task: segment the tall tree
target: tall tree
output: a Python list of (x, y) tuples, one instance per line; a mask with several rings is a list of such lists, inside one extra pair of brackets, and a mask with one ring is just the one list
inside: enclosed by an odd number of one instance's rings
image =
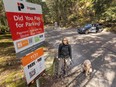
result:
[(0, 23), (1, 27), (3, 24), (5, 27), (6, 23), (6, 19), (5, 12), (3, 5), (3, 2), (1, 0), (0, 3)]
[(59, 24), (65, 26), (68, 21), (68, 17), (71, 13), (72, 3), (76, 0), (47, 0), (46, 2), (50, 12), (48, 13), (53, 16), (50, 16), (53, 22), (57, 21), (58, 23)]
[(101, 16), (106, 10), (107, 12), (107, 9), (112, 5), (110, 4), (114, 1), (112, 0), (94, 0), (94, 4), (93, 2), (94, 6), (93, 7), (95, 11), (95, 17), (96, 15), (97, 19), (99, 19), (103, 16)]

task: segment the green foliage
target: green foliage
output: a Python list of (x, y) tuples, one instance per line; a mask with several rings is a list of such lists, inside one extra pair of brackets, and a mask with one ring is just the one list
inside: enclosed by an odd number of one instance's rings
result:
[(108, 30), (106, 31), (109, 31), (115, 33), (116, 33), (116, 27), (114, 26), (106, 29)]
[(71, 9), (72, 11), (72, 6), (75, 1), (76, 0), (46, 0), (47, 7), (49, 8), (49, 13), (48, 17), (50, 18), (52, 23), (56, 21), (57, 21), (59, 25), (64, 26), (65, 26), (68, 21), (68, 18), (72, 13)]
[(8, 26), (1, 25), (0, 28), (0, 33), (4, 34), (7, 30), (8, 32)]
[(106, 21), (110, 21), (108, 20), (112, 21), (116, 20), (116, 2), (112, 2), (110, 7), (103, 13), (103, 17), (104, 17)]
[(57, 21), (59, 24), (65, 26), (67, 24), (73, 24), (77, 23), (81, 24), (89, 22), (95, 22), (101, 20), (99, 19), (104, 19), (106, 22), (106, 19), (114, 20), (116, 16), (115, 17), (116, 11), (115, 13), (116, 5), (116, 1), (114, 0), (77, 0), (79, 1), (75, 0), (46, 0), (47, 7), (49, 8), (49, 14), (45, 17), (47, 17), (53, 22)]
[[(44, 2), (41, 1), (43, 0), (27, 0), (27, 1), (32, 3), (39, 4), (42, 6), (43, 12), (43, 16), (45, 24), (47, 24), (52, 23), (52, 24), (57, 21), (60, 26), (65, 26), (69, 25), (78, 24), (78, 25), (90, 22), (90, 23), (93, 22), (99, 21), (101, 20), (106, 21), (110, 21), (108, 20), (112, 21), (116, 20), (116, 0), (47, 0)], [(3, 2), (1, 1), (0, 1), (0, 26), (3, 25), (3, 26), (7, 26), (7, 23), (4, 10), (3, 6)]]
[(3, 8), (3, 3), (4, 2), (0, 1), (0, 33), (4, 34), (7, 29), (8, 29), (7, 24), (5, 13), (4, 6)]
[[(112, 5), (114, 7), (116, 6), (115, 0), (94, 0), (94, 5), (93, 8), (94, 8), (95, 12), (97, 18), (99, 18), (99, 19), (101, 18), (104, 16), (107, 18), (108, 16), (111, 16), (112, 13), (111, 8), (112, 8)], [(112, 3), (114, 3), (112, 4)], [(114, 4), (114, 5), (113, 5)], [(101, 16), (102, 15), (102, 16)]]

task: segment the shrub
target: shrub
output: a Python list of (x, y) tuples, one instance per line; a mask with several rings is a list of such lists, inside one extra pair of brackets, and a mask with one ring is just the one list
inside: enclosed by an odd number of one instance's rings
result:
[(0, 34), (5, 34), (5, 33), (8, 29), (8, 27), (3, 25), (1, 25), (0, 28)]

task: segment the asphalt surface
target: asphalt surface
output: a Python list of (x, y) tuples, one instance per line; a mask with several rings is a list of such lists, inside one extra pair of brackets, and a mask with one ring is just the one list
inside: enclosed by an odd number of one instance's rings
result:
[[(68, 38), (70, 43), (72, 47), (73, 60), (73, 64), (71, 66), (71, 70), (69, 71), (69, 75), (63, 80), (64, 82), (65, 83), (61, 86), (51, 86), (54, 87), (116, 87), (116, 34), (108, 33), (109, 32), (91, 33), (86, 35), (84, 34), (78, 34), (76, 29), (65, 29), (67, 30), (59, 29), (55, 30), (51, 29), (46, 29), (46, 41), (49, 42), (50, 48), (52, 49), (56, 49), (56, 52), (59, 44), (60, 44), (63, 37), (67, 37)], [(92, 63), (93, 71), (91, 76), (89, 77), (85, 77), (84, 74), (79, 71), (80, 67), (80, 63), (81, 65), (85, 59), (89, 59)], [(56, 82), (55, 84), (57, 84)]]

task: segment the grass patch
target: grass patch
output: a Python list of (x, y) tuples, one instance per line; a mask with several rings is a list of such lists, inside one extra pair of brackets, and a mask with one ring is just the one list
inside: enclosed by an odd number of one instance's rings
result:
[(53, 76), (54, 75), (53, 70), (53, 64), (48, 68), (46, 69), (46, 73), (49, 75)]
[(110, 32), (116, 33), (116, 27), (115, 26), (107, 28), (107, 31)]
[(1, 34), (0, 37), (2, 39), (6, 39), (6, 38), (10, 39), (11, 38), (11, 34)]
[[(3, 49), (1, 50), (0, 51), (0, 74), (1, 72), (0, 76), (1, 80), (0, 78), (0, 87), (26, 87), (26, 82), (23, 75), (24, 75), (24, 73), (20, 71), (24, 70), (21, 67), (20, 69), (21, 65), (19, 64), (10, 66), (6, 65), (5, 65), (7, 61), (16, 61), (16, 56), (12, 39), (11, 38), (11, 34), (3, 34), (5, 35), (0, 35), (0, 49)], [(49, 83), (49, 77), (51, 77), (53, 74), (53, 60), (54, 60), (52, 56), (54, 55), (52, 55), (46, 54), (48, 55), (48, 59), (47, 57), (45, 64), (46, 64), (46, 74), (50, 76), (48, 76), (47, 75), (44, 79), (44, 77), (40, 77), (40, 81), (41, 85), (46, 84), (46, 82)], [(36, 83), (35, 83), (30, 86), (31, 87), (36, 87)], [(46, 45), (45, 49), (47, 47)], [(47, 76), (47, 80), (46, 79), (46, 78)]]
[(8, 73), (5, 77), (5, 79), (1, 82), (0, 86), (3, 87), (1, 86), (5, 87), (3, 86), (8, 87), (25, 87), (26, 85), (26, 83), (24, 79), (22, 79), (22, 77), (23, 73), (19, 72), (19, 70), (15, 71), (13, 70), (12, 72)]
[(15, 73), (14, 71), (13, 73), (9, 74), (5, 80), (4, 82), (6, 83), (10, 83), (13, 82), (14, 77)]
[(4, 69), (5, 68), (0, 68), (0, 71), (1, 73)]
[(0, 39), (2, 39), (2, 36), (0, 34)]
[[(54, 58), (51, 56), (50, 56), (46, 59), (45, 63), (46, 67), (46, 72), (47, 74), (52, 76), (53, 74), (53, 64)], [(48, 53), (48, 55), (49, 55), (49, 54)]]

